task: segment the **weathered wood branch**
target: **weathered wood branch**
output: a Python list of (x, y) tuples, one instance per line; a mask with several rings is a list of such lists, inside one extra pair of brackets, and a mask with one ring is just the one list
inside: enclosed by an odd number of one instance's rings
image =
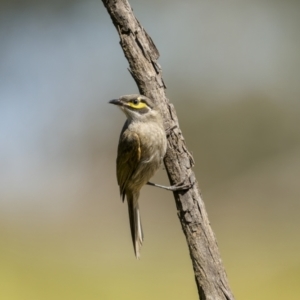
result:
[(154, 100), (161, 110), (164, 120), (166, 130), (168, 130), (168, 149), (164, 161), (165, 166), (171, 185), (181, 182), (190, 183), (194, 185), (187, 191), (174, 192), (174, 196), (178, 212), (178, 216), (187, 242), (192, 262), (199, 295), (199, 299), (228, 300), (233, 300), (234, 298), (229, 286), (225, 270), (222, 263), (215, 237), (209, 223), (208, 217), (205, 208), (194, 173), (192, 169), (194, 161), (186, 146), (183, 136), (179, 127), (178, 119), (173, 105), (170, 103), (165, 94), (165, 85), (162, 76), (161, 68), (157, 61), (159, 53), (152, 40), (135, 17), (131, 8), (127, 0), (102, 0), (120, 36), (120, 44), (129, 63), (130, 68), (129, 70), (139, 89), (140, 93)]

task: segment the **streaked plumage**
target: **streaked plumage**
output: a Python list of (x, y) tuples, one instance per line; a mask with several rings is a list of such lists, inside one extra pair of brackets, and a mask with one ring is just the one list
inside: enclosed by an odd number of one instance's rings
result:
[(161, 115), (151, 100), (144, 96), (138, 95), (127, 95), (115, 100), (109, 102), (113, 104), (118, 105), (127, 117), (126, 121), (121, 132), (118, 148), (117, 163), (117, 178), (122, 200), (126, 198), (128, 205), (131, 233), (135, 254), (137, 258), (140, 256), (140, 250), (143, 240), (143, 234), (140, 217), (138, 201), (140, 190), (149, 180), (160, 166), (163, 158), (166, 152), (167, 144), (166, 136)]

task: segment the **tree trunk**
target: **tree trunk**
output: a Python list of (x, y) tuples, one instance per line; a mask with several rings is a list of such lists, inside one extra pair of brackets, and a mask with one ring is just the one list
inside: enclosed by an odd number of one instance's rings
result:
[(215, 237), (210, 225), (204, 203), (201, 197), (198, 185), (192, 168), (194, 164), (193, 158), (187, 149), (183, 136), (180, 129), (174, 106), (170, 103), (165, 94), (165, 85), (162, 76), (161, 68), (157, 61), (159, 53), (150, 37), (135, 17), (131, 8), (127, 0), (102, 0), (120, 36), (120, 44), (129, 63), (130, 68), (129, 70), (137, 85), (141, 94), (153, 99), (160, 109), (164, 119), (164, 123), (168, 136), (168, 149), (164, 161), (165, 166), (171, 185), (182, 182), (192, 184), (190, 190), (174, 192), (174, 197), (178, 211), (178, 215), (183, 231), (185, 235), (192, 262), (199, 295), (199, 299), (222, 300), (220, 299), (233, 300), (234, 298), (229, 286), (226, 273), (221, 260), (220, 255)]

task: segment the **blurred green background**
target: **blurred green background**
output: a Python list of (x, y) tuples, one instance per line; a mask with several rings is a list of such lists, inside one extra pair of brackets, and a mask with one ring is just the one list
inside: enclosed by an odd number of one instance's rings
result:
[[(141, 193), (141, 211), (145, 237), (141, 260), (135, 260), (131, 242), (126, 205), (120, 202), (115, 175), (115, 160), (118, 137), (125, 118), (116, 108), (107, 104), (108, 100), (138, 90), (127, 70), (128, 65), (119, 45), (119, 38), (100, 0), (33, 1), (0, 1), (0, 299), (11, 300), (108, 299), (198, 299), (191, 264), (171, 193), (146, 186)], [(300, 1), (135, 1), (130, 1), (135, 13), (158, 47), (168, 96), (175, 105), (187, 144), (196, 161), (195, 170), (213, 229), (216, 235), (231, 287), (237, 299), (300, 299), (300, 279), (300, 154)], [(152, 181), (167, 184), (166, 172), (161, 170)]]

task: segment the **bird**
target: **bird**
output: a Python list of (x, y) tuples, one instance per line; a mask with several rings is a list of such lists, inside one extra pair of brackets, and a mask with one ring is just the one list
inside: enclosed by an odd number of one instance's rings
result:
[(118, 145), (116, 165), (117, 180), (122, 201), (126, 199), (128, 206), (129, 220), (134, 252), (137, 259), (140, 258), (140, 251), (144, 238), (138, 202), (140, 193), (143, 186), (147, 184), (173, 191), (188, 188), (186, 185), (177, 185), (168, 187), (149, 182), (149, 180), (159, 168), (167, 151), (167, 138), (162, 117), (158, 108), (152, 100), (145, 96), (137, 94), (123, 95), (117, 99), (110, 100), (109, 103), (116, 105), (121, 109), (127, 118), (121, 132)]
[(136, 258), (140, 258), (140, 249), (142, 245), (144, 236), (142, 227), (138, 201), (141, 188), (148, 183), (149, 180), (154, 174), (160, 166), (167, 150), (167, 140), (162, 117), (159, 111), (153, 101), (146, 97), (138, 94), (124, 95), (117, 99), (112, 99), (109, 103), (119, 106), (127, 118), (120, 135), (117, 154), (117, 181), (119, 186), (121, 198), (127, 201), (132, 241)]

